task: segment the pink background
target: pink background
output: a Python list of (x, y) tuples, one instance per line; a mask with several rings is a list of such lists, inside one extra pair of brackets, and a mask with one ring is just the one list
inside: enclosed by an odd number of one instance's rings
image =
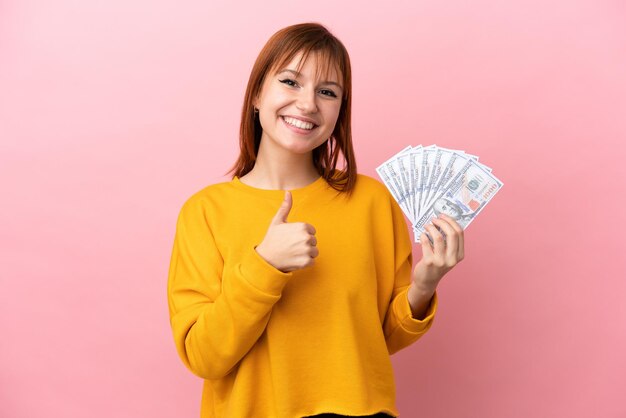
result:
[(237, 156), (238, 123), (245, 85), (254, 59), (269, 36), (287, 24), (319, 20), (348, 46), (354, 70), (354, 138), (359, 172), (376, 177), (374, 167), (409, 144), (436, 144), (477, 154), (506, 185), (467, 231), (467, 257), (440, 285), (440, 309), (434, 327), (421, 341), (392, 357), (397, 375), (398, 405), (404, 417), (626, 417), (626, 323), (624, 241), (626, 106), (626, 4), (622, 1), (398, 1), (370, 8), (359, 1), (300, 3), (273, 0), (250, 3), (149, 1), (115, 1), (103, 2), (7, 0), (0, 3), (0, 154), (2, 214), (0, 236), (0, 416), (9, 418), (46, 417), (198, 417), (201, 381), (186, 370), (175, 352), (167, 311), (166, 282), (176, 217), (185, 198), (210, 183), (229, 180), (223, 175)]

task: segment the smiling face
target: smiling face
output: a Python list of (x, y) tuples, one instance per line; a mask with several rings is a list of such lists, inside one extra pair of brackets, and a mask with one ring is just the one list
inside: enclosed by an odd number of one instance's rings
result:
[(297, 54), (294, 59), (282, 68), (277, 68), (267, 74), (258, 97), (254, 104), (259, 110), (259, 118), (263, 133), (261, 140), (298, 154), (308, 153), (326, 141), (333, 133), (342, 104), (342, 91), (340, 74), (331, 69), (327, 77), (320, 79), (317, 69), (318, 53), (311, 52), (298, 72), (297, 66), (303, 54)]

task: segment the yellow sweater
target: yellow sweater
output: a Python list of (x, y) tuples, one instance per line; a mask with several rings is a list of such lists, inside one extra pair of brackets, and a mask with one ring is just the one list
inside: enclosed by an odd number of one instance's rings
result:
[(183, 205), (178, 218), (168, 278), (168, 297), (171, 325), (177, 350), (185, 366), (204, 380), (200, 417), (255, 418), (295, 418), (327, 412), (349, 415), (366, 415), (384, 411), (397, 417), (394, 378), (390, 355), (411, 344), (423, 335), (431, 326), (437, 303), (436, 294), (423, 321), (412, 317), (407, 295), (412, 269), (412, 247), (403, 213), (384, 185), (371, 177), (359, 174), (355, 191), (351, 199), (332, 189), (322, 177), (305, 187), (292, 190), (293, 205), (287, 221), (309, 223), (315, 227), (319, 255), (312, 266), (285, 274), (265, 261), (254, 249), (263, 239), (271, 220), (283, 201), (285, 191), (260, 189), (244, 184), (236, 177), (231, 181), (210, 185), (191, 196)]

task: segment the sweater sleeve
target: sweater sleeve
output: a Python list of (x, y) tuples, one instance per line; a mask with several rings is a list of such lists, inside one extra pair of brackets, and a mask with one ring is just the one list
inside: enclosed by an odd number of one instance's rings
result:
[(228, 374), (248, 352), (262, 334), (269, 320), (273, 305), (280, 299), (283, 288), (294, 273), (283, 273), (265, 261), (256, 251), (254, 245), (247, 249), (237, 264), (226, 269), (207, 219), (210, 215), (203, 206), (202, 199), (192, 197), (183, 206), (178, 217), (168, 276), (168, 302), (171, 325), (177, 351), (186, 367), (196, 375), (205, 379), (218, 379)]
[(389, 196), (391, 203), (391, 209), (393, 222), (394, 260), (395, 271), (394, 276), (394, 287), (390, 303), (386, 313), (383, 328), (389, 353), (392, 354), (410, 345), (424, 335), (432, 325), (437, 305), (437, 294), (435, 293), (426, 312), (424, 319), (420, 320), (413, 318), (411, 309), (408, 299), (408, 292), (412, 279), (413, 262), (412, 247), (406, 223), (401, 209), (393, 198)]

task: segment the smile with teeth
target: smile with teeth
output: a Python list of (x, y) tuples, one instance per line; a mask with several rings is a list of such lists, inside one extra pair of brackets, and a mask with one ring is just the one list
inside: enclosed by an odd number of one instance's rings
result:
[(307, 122), (302, 121), (297, 119), (285, 116), (281, 116), (284, 121), (289, 124), (298, 128), (306, 130), (312, 130), (315, 126), (313, 123)]

